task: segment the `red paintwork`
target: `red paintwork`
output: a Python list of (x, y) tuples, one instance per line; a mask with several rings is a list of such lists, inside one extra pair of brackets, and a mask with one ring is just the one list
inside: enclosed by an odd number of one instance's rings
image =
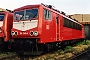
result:
[[(63, 19), (61, 18), (65, 17), (67, 17), (55, 11), (40, 4), (38, 5), (29, 5), (19, 8), (15, 9), (14, 12), (18, 11), (23, 10), (34, 8), (36, 8), (37, 7), (39, 11), (38, 15), (39, 13), (38, 20), (38, 27), (33, 29), (24, 31), (25, 32), (30, 33), (30, 31), (35, 31), (35, 30), (39, 32), (39, 35), (35, 37), (34, 35), (33, 37), (28, 34), (24, 35), (25, 34), (20, 35), (20, 34), (17, 36), (12, 36), (14, 40), (14, 38), (39, 38), (41, 39), (37, 42), (40, 43), (54, 42), (58, 41), (63, 42), (61, 41), (70, 40), (84, 38), (84, 26), (79, 23), (77, 24), (80, 24), (82, 26), (82, 30), (78, 30), (69, 28), (63, 27)], [(51, 11), (52, 13), (52, 20), (44, 20), (43, 16), (44, 18), (43, 14), (44, 15), (43, 9), (44, 11), (44, 8)], [(59, 23), (57, 26), (56, 21), (56, 15), (60, 16), (59, 17)], [(12, 31), (18, 31), (18, 33), (23, 32), (20, 30), (18, 30), (14, 28), (12, 28)], [(56, 36), (58, 35), (58, 37)], [(58, 31), (58, 34), (57, 33)]]
[(2, 33), (0, 33), (0, 38), (4, 38), (4, 42), (7, 42), (11, 37), (10, 33), (11, 34), (12, 23), (13, 21), (13, 14), (9, 12), (0, 12), (0, 14), (4, 14), (5, 15), (4, 18), (2, 28), (1, 26)]

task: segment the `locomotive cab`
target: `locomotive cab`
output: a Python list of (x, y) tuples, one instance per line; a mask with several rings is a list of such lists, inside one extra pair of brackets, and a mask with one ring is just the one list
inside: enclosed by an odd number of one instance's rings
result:
[[(14, 38), (15, 36), (18, 37), (23, 37), (26, 38), (24, 37), (37, 36), (38, 34), (38, 30), (37, 32), (38, 28), (37, 30), (38, 20), (38, 9), (37, 8), (33, 8), (31, 9), (20, 11), (14, 12), (14, 17), (13, 28), (11, 34)], [(14, 30), (15, 28), (15, 32)]]
[(25, 51), (30, 50), (31, 52), (32, 49), (36, 50), (37, 49), (36, 46), (33, 46), (37, 44), (40, 39), (40, 28), (39, 28), (41, 24), (39, 21), (41, 17), (40, 16), (40, 5), (30, 5), (32, 6), (28, 5), (30, 6), (25, 6), (14, 10), (14, 14), (13, 27), (11, 32), (12, 38), (13, 38), (15, 42), (15, 47), (14, 45), (15, 49), (19, 50), (24, 49)]

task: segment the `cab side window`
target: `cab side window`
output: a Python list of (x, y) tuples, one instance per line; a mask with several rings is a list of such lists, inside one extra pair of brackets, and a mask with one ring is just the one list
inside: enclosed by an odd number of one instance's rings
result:
[(81, 28), (82, 30), (81, 25), (79, 25), (79, 24), (72, 21), (66, 18), (63, 18), (64, 23), (63, 26), (66, 27), (74, 29), (81, 30)]
[(57, 14), (56, 19), (56, 23), (58, 24), (59, 23), (58, 16)]
[(44, 19), (47, 20), (51, 20), (51, 11), (44, 9)]

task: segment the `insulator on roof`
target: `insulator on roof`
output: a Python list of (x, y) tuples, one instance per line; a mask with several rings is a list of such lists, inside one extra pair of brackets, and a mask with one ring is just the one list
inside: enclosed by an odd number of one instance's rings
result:
[(65, 15), (66, 14), (62, 11), (61, 10), (61, 14)]
[(51, 5), (48, 5), (41, 3), (42, 5), (49, 8), (62, 14), (68, 17), (70, 16), (66, 15), (67, 14), (62, 11), (60, 11), (56, 9), (55, 8), (55, 7)]
[(52, 8), (52, 5), (48, 5), (48, 8)]
[(8, 9), (5, 9), (9, 12), (14, 12)]
[(55, 8), (55, 7), (51, 5), (48, 5), (41, 3), (43, 6), (47, 7), (56, 11), (60, 13), (60, 11), (56, 9)]
[(41, 3), (43, 6), (47, 6), (45, 4)]
[(74, 19), (73, 20), (77, 22), (79, 21), (75, 19)]
[(69, 14), (69, 18), (71, 18), (72, 19), (70, 15)]
[(53, 8), (53, 6), (52, 5), (48, 5), (41, 3), (42, 5), (48, 7), (49, 8)]

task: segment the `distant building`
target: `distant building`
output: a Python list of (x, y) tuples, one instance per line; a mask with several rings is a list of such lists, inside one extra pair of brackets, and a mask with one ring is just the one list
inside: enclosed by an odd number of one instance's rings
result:
[(0, 8), (1, 13), (2, 11), (6, 11), (7, 13), (7, 10), (2, 8)]

